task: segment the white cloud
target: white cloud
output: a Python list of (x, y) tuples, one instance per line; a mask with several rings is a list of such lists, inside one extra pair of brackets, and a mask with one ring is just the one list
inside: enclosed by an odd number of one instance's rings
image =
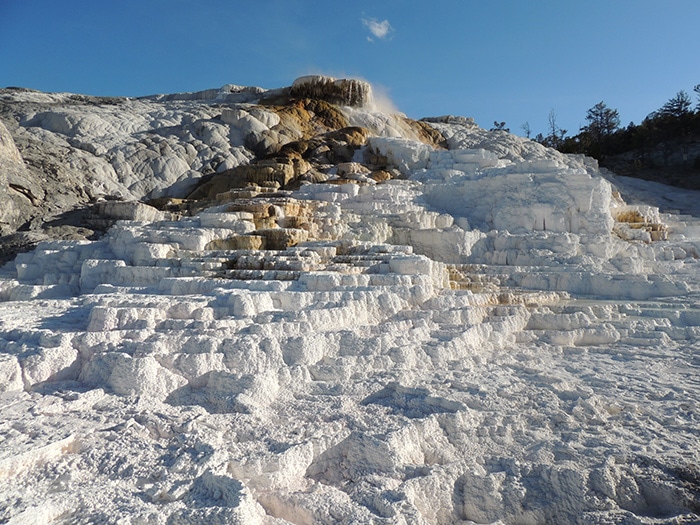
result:
[[(373, 36), (379, 39), (383, 40), (388, 38), (392, 34), (394, 30), (388, 20), (379, 21), (374, 18), (362, 18), (361, 20), (363, 25), (368, 29)], [(372, 37), (368, 37), (368, 41), (373, 41)]]

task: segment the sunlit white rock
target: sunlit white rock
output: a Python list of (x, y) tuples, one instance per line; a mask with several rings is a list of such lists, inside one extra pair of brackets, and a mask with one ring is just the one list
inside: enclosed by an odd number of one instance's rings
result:
[[(697, 497), (689, 481), (697, 478), (698, 360), (700, 321), (698, 274), (700, 231), (696, 195), (664, 187), (664, 196), (696, 214), (659, 213), (658, 201), (625, 205), (626, 196), (644, 195), (645, 184), (603, 175), (592, 161), (564, 155), (507, 133), (483, 131), (466, 118), (441, 117), (428, 122), (446, 136), (448, 150), (419, 143), (396, 116), (344, 107), (350, 123), (371, 123), (374, 156), (407, 178), (375, 184), (305, 184), (290, 197), (304, 202), (307, 241), (279, 250), (230, 250), (226, 240), (257, 233), (255, 213), (231, 211), (225, 198), (195, 215), (178, 218), (141, 205), (105, 201), (102, 211), (118, 221), (102, 240), (44, 242), (0, 270), (0, 506), (9, 522), (73, 520), (112, 523), (439, 523), (668, 523), (697, 521)], [(233, 87), (127, 102), (120, 110), (101, 107), (89, 116), (62, 109), (39, 116), (26, 131), (56, 142), (72, 140), (113, 170), (114, 185), (156, 195), (175, 180), (183, 189), (193, 172), (207, 166), (211, 173), (252, 157), (244, 139), (278, 125), (275, 115), (250, 103), (262, 90)], [(29, 93), (22, 97), (64, 104), (70, 95)], [(345, 176), (364, 171), (350, 163), (337, 171)], [(224, 110), (206, 102), (240, 104)], [(276, 214), (274, 220), (293, 222), (297, 218)], [(667, 238), (651, 238), (664, 226)]]

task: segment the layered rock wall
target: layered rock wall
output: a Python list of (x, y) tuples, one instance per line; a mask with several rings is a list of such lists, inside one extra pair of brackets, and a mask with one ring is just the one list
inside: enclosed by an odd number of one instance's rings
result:
[(334, 104), (344, 106), (367, 107), (372, 101), (372, 92), (370, 84), (367, 82), (355, 79), (336, 79), (331, 77), (321, 76), (305, 76), (297, 79), (291, 86), (290, 95), (293, 97), (319, 99)]

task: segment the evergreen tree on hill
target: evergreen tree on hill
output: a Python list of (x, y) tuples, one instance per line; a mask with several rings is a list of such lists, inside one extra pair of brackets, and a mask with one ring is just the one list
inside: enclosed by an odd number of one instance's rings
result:
[(658, 112), (659, 115), (669, 117), (680, 119), (687, 116), (692, 113), (691, 109), (692, 101), (689, 95), (683, 90), (681, 90), (663, 106)]
[(620, 125), (620, 118), (617, 110), (607, 107), (604, 101), (601, 101), (587, 111), (586, 119), (589, 124), (581, 128), (581, 136), (580, 141), (585, 151), (594, 157), (599, 158), (607, 154), (609, 150), (611, 136), (617, 131)]

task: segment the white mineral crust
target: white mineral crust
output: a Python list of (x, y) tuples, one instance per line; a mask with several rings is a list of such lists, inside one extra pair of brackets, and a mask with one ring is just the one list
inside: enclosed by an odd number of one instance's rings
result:
[[(348, 117), (376, 127), (367, 147), (388, 158), (406, 178), (375, 185), (306, 184), (292, 195), (326, 210), (317, 240), (265, 255), (248, 253), (256, 279), (215, 277), (212, 272), (233, 253), (210, 249), (216, 242), (254, 230), (251, 216), (217, 207), (178, 221), (156, 217), (119, 221), (100, 241), (47, 241), (5, 265), (0, 274), (0, 513), (1, 523), (238, 524), (385, 523), (390, 524), (518, 523), (655, 524), (697, 523), (700, 519), (700, 218), (699, 194), (601, 174), (590, 158), (570, 157), (502, 132), (486, 132), (464, 118), (440, 118), (431, 123), (448, 139), (449, 150), (437, 150), (400, 133), (390, 117), (353, 108)], [(280, 117), (247, 104), (225, 111), (195, 101), (205, 97), (252, 97), (257, 91), (234, 87), (222, 92), (127, 102), (85, 114), (62, 109), (29, 117), (26, 131), (92, 149), (99, 182), (136, 197), (160, 195), (174, 184), (190, 185), (190, 174), (215, 152), (231, 167), (251, 158), (244, 137), (273, 127)], [(623, 213), (665, 226), (667, 239), (616, 234)], [(157, 124), (163, 129), (161, 142), (144, 142), (138, 133)], [(661, 193), (669, 204), (661, 212), (650, 198)], [(32, 93), (25, 97), (66, 97)]]

